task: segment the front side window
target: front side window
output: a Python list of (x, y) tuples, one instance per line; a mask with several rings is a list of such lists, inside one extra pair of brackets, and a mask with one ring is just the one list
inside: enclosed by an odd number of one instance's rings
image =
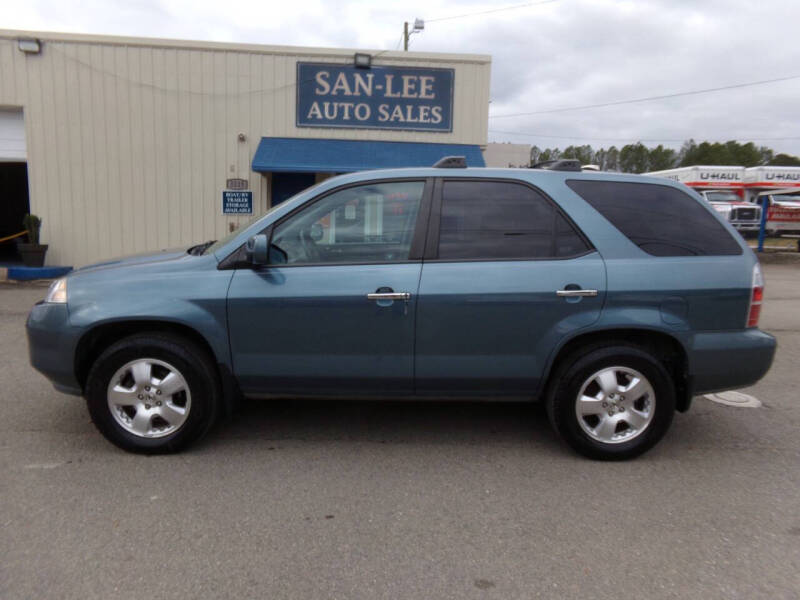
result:
[(382, 263), (404, 261), (408, 258), (424, 186), (423, 181), (405, 181), (401, 182), (377, 182), (342, 189), (322, 198), (278, 225), (274, 230), (271, 244), (286, 255), (286, 264)]
[(585, 253), (590, 247), (561, 213), (540, 193), (527, 186), (510, 182), (486, 181), (446, 181), (443, 186), (438, 256), (442, 260), (484, 260), (561, 258)]

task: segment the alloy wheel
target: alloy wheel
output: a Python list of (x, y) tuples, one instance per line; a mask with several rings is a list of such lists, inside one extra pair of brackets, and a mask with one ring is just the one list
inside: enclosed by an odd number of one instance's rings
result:
[(575, 406), (576, 415), (581, 428), (593, 440), (607, 444), (615, 444), (629, 441), (641, 435), (650, 425), (654, 417), (656, 398), (652, 385), (642, 373), (627, 367), (616, 366), (605, 368), (593, 374), (584, 382), (576, 399)]
[(161, 360), (149, 358), (142, 358), (128, 362), (117, 370), (110, 380), (107, 391), (107, 400), (109, 409), (116, 422), (126, 431), (136, 436), (146, 438), (160, 438), (174, 433), (185, 423), (191, 408), (191, 396), (187, 382), (177, 368)]

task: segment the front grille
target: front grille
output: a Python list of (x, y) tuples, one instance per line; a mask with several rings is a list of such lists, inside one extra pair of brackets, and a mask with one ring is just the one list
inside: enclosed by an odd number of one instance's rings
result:
[(733, 208), (730, 216), (731, 220), (742, 221), (753, 221), (757, 220), (756, 208)]

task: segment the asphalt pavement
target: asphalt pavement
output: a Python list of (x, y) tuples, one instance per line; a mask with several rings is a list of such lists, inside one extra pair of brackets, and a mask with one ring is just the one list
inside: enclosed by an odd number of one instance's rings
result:
[(93, 428), (82, 400), (58, 393), (28, 363), (23, 323), (31, 305), (45, 294), (43, 286), (0, 284), (0, 598), (264, 598), (275, 599), (612, 598), (795, 599), (800, 591), (800, 265), (767, 265), (762, 327), (779, 337), (779, 350), (772, 370), (761, 383), (744, 391), (762, 400), (763, 408), (730, 408), (699, 397), (688, 414), (678, 414), (664, 441), (640, 459), (623, 463), (596, 463), (577, 456), (555, 437), (537, 406), (513, 404), (441, 403), (250, 402), (197, 446), (178, 456), (143, 457), (124, 453), (106, 442)]

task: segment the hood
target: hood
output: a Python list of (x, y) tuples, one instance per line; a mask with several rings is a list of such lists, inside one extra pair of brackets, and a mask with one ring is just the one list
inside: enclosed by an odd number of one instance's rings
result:
[(773, 206), (784, 208), (800, 208), (800, 201), (778, 200), (773, 197)]
[(190, 257), (185, 248), (175, 248), (173, 249), (167, 249), (156, 252), (143, 253), (114, 259), (85, 266), (73, 271), (69, 275), (98, 271), (106, 269), (112, 269), (136, 265), (140, 265), (172, 261), (187, 257)]

